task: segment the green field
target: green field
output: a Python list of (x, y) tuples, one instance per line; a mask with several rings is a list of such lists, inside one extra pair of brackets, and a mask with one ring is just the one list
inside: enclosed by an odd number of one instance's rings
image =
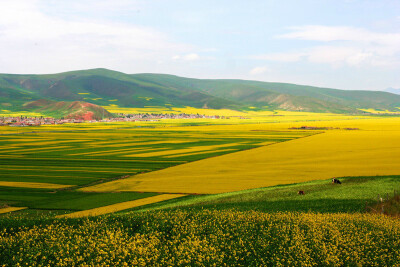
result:
[[(184, 198), (162, 203), (157, 203), (143, 207), (139, 207), (132, 210), (137, 211), (143, 211), (163, 209), (179, 209), (200, 210), (204, 209), (217, 210), (229, 210), (233, 209), (241, 211), (249, 211), (253, 210), (270, 213), (279, 212), (305, 212), (334, 213), (341, 212), (346, 213), (365, 212), (370, 211), (370, 207), (377, 203), (380, 198), (387, 199), (391, 199), (395, 192), (400, 192), (400, 176), (374, 176), (372, 177), (348, 177), (340, 178), (342, 185), (332, 184), (330, 180), (321, 180), (301, 183), (290, 185), (274, 186), (221, 194), (201, 196), (188, 196)], [(298, 191), (304, 191), (306, 195), (298, 195)]]

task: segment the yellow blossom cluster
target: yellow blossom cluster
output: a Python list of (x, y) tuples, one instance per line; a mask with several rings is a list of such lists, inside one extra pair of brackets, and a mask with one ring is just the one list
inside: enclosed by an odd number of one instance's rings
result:
[(0, 255), (2, 266), (400, 266), (400, 221), (383, 215), (359, 214), (276, 213), (264, 213), (253, 211), (243, 212), (228, 210), (222, 211), (198, 210), (171, 211), (136, 213), (79, 219), (41, 219), (5, 218), (0, 223)]

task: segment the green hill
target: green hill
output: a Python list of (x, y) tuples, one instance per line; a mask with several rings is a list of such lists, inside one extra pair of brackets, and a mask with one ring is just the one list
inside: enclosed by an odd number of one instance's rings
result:
[[(170, 104), (174, 106), (191, 106), (200, 108), (206, 106), (213, 108), (228, 108), (237, 109), (241, 106), (232, 101), (212, 96), (194, 89), (188, 88), (177, 89), (150, 81), (142, 81), (129, 75), (118, 72), (102, 69), (96, 69), (92, 70), (78, 71), (47, 75), (12, 75), (6, 74), (0, 75), (0, 90), (9, 89), (13, 92), (5, 94), (2, 102), (18, 106), (25, 100), (30, 100), (47, 99), (59, 101), (84, 101), (99, 105), (103, 105), (116, 104), (122, 107), (164, 106), (166, 104)], [(20, 94), (17, 99), (11, 94)]]
[(158, 83), (179, 88), (192, 88), (208, 94), (244, 104), (247, 106), (253, 106), (261, 108), (267, 106), (271, 109), (295, 110), (317, 112), (358, 112), (358, 109), (363, 109), (368, 108), (398, 111), (400, 100), (400, 96), (386, 92), (376, 91), (343, 90), (282, 83), (276, 83), (241, 80), (212, 80), (183, 78), (178, 76), (157, 74), (137, 74), (133, 77), (144, 81), (149, 80), (158, 82)]
[(28, 110), (50, 115), (56, 118), (61, 118), (61, 117), (73, 119), (92, 120), (100, 120), (106, 118), (113, 118), (113, 115), (103, 108), (97, 105), (90, 103), (79, 101), (68, 102), (62, 101), (58, 102), (50, 100), (42, 99), (34, 101), (23, 104), (23, 107)]
[(162, 74), (127, 74), (105, 69), (92, 69), (55, 74), (41, 75), (28, 75), (0, 74), (0, 108), (14, 111), (21, 109), (24, 103), (41, 99), (45, 99), (57, 101), (83, 101), (103, 106), (115, 104), (121, 107), (138, 107), (171, 105), (177, 107), (190, 106), (198, 108), (225, 108), (239, 110), (247, 109), (251, 106), (261, 109), (275, 109), (299, 111), (347, 113), (361, 113), (359, 109), (396, 110), (400, 105), (400, 96), (385, 92), (377, 91), (354, 91), (323, 88), (283, 83), (275, 83), (240, 80), (218, 80), (194, 79)]

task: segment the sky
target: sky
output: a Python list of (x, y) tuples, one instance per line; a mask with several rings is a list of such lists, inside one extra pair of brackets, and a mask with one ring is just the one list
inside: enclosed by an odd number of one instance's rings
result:
[(389, 87), (400, 88), (400, 0), (301, 0), (229, 0), (78, 0), (0, 0), (0, 73), (31, 74), (42, 74), (94, 68), (106, 68), (127, 73), (165, 73), (194, 78), (229, 78), (292, 83), (353, 90), (383, 90)]

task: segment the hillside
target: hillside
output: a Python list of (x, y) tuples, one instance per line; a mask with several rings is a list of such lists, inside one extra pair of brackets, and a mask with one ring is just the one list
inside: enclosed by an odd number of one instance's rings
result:
[(240, 80), (213, 80), (184, 78), (171, 75), (151, 74), (137, 74), (133, 77), (146, 81), (156, 81), (162, 84), (178, 88), (192, 88), (209, 94), (215, 96), (220, 97), (244, 104), (246, 107), (251, 106), (262, 108), (266, 106), (270, 109), (277, 109), (297, 111), (353, 113), (366, 106), (376, 109), (383, 109), (396, 110), (400, 103), (400, 96), (386, 92), (374, 91), (343, 90), (291, 84)]
[(6, 74), (0, 75), (0, 90), (7, 89), (0, 97), (1, 103), (7, 103), (10, 110), (10, 105), (14, 106), (18, 106), (25, 101), (29, 100), (48, 99), (58, 101), (84, 101), (99, 105), (106, 106), (110, 104), (115, 104), (122, 107), (130, 107), (163, 106), (167, 104), (180, 107), (189, 106), (200, 108), (206, 106), (210, 108), (224, 108), (239, 109), (240, 105), (232, 101), (212, 96), (194, 89), (188, 88), (177, 89), (172, 87), (166, 86), (150, 81), (148, 82), (139, 80), (129, 75), (123, 73), (102, 69), (78, 71), (47, 75), (12, 75)]
[[(132, 211), (150, 211), (162, 209), (199, 210), (203, 209), (218, 210), (228, 210), (233, 209), (243, 211), (249, 211), (254, 210), (271, 213), (272, 212), (306, 212), (331, 213), (343, 212), (350, 213), (371, 211), (371, 207), (378, 203), (377, 199), (378, 195), (383, 196), (385, 200), (393, 198), (393, 188), (398, 188), (400, 184), (400, 176), (395, 175), (393, 176), (375, 176), (347, 177), (339, 178), (342, 183), (341, 185), (332, 184), (330, 179), (305, 182), (287, 185), (281, 185), (212, 195), (192, 196), (181, 198), (132, 209)], [(298, 195), (299, 190), (305, 192), (304, 195)]]
[(162, 74), (127, 74), (105, 69), (93, 69), (45, 75), (28, 75), (0, 74), (0, 109), (19, 110), (25, 102), (45, 99), (57, 101), (83, 101), (102, 106), (115, 105), (123, 107), (169, 106), (180, 107), (189, 106), (199, 108), (212, 108), (217, 109), (224, 108), (237, 110), (258, 109), (322, 112), (347, 113), (362, 113), (359, 109), (394, 110), (400, 106), (400, 95), (396, 95), (386, 92), (341, 90), (283, 83), (276, 83), (240, 80), (218, 80), (194, 79)]
[(51, 115), (56, 118), (60, 118), (62, 117), (71, 119), (92, 120), (100, 120), (104, 118), (110, 118), (114, 116), (103, 108), (97, 105), (90, 103), (80, 101), (68, 102), (62, 101), (58, 102), (50, 100), (43, 99), (25, 103), (23, 106), (26, 110), (39, 112), (45, 114)]

